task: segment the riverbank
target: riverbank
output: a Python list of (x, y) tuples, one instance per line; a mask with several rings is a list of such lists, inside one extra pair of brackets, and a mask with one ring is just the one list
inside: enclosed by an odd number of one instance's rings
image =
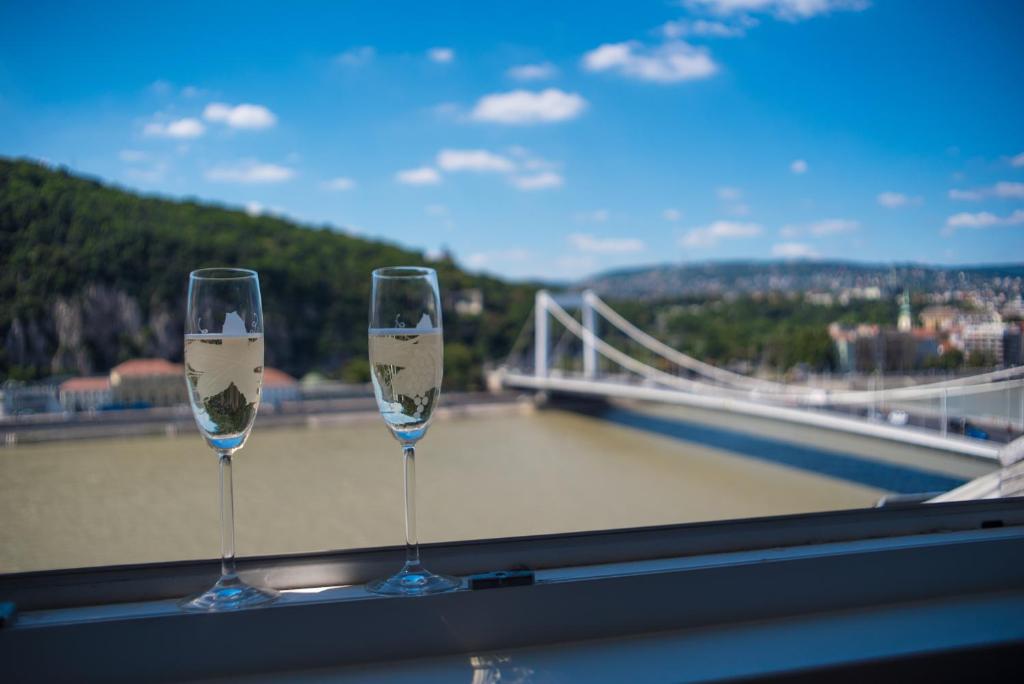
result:
[[(183, 406), (74, 413), (55, 413), (0, 419), (0, 447), (34, 443), (132, 437), (157, 435), (172, 436), (196, 431), (194, 420), (190, 407)], [(257, 430), (287, 427), (317, 427), (322, 425), (379, 419), (378, 407), (372, 395), (336, 399), (317, 399), (266, 404), (260, 407), (255, 426)], [(440, 417), (484, 415), (530, 411), (530, 402), (517, 393), (507, 392), (446, 393), (436, 414)]]

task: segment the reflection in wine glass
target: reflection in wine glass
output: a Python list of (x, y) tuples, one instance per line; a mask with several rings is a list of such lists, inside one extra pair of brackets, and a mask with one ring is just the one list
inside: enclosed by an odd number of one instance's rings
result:
[(456, 588), (460, 584), (458, 579), (433, 574), (423, 567), (420, 560), (415, 517), (415, 445), (425, 435), (440, 395), (443, 365), (443, 342), (440, 297), (436, 273), (430, 268), (396, 267), (378, 269), (373, 272), (369, 328), (369, 355), (374, 392), (381, 413), (392, 434), (402, 444), (405, 479), (405, 507), (406, 561), (402, 569), (393, 577), (373, 582), (367, 588), (375, 593), (414, 595), (431, 594)]
[(222, 565), (221, 577), (210, 589), (181, 603), (183, 609), (193, 611), (220, 611), (267, 604), (278, 596), (274, 590), (248, 585), (240, 579), (235, 568), (232, 468), (232, 456), (245, 442), (251, 430), (260, 402), (264, 357), (263, 319), (258, 276), (253, 270), (216, 268), (197, 270), (190, 274), (184, 350), (185, 372), (192, 411), (201, 435), (218, 454), (220, 465)]

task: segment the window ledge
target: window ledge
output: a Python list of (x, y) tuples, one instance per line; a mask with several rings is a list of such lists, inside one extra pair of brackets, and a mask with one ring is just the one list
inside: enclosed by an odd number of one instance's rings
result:
[[(1024, 620), (1019, 609), (1024, 597), (1024, 526), (895, 535), (774, 548), (644, 558), (539, 569), (533, 586), (457, 592), (413, 599), (372, 597), (360, 586), (327, 586), (288, 591), (278, 604), (264, 609), (223, 614), (182, 614), (170, 600), (25, 612), (14, 626), (0, 631), (0, 655), (23, 679), (148, 679), (232, 676), (323, 668), (344, 668), (367, 662), (388, 672), (401, 659), (451, 657), (445, 662), (464, 668), (467, 658), (525, 648), (537, 655), (538, 645), (612, 639), (609, 654), (657, 631), (685, 653), (717, 634), (723, 639), (720, 651), (735, 648), (715, 676), (741, 676), (743, 672), (725, 665), (748, 662), (755, 672), (781, 672), (952, 648), (994, 647), (1024, 640)], [(769, 639), (773, 629), (748, 631), (759, 622), (810, 634), (826, 623), (832, 625), (833, 647), (819, 652), (782, 641), (779, 653), (765, 645), (750, 655), (742, 644)], [(680, 656), (675, 661), (680, 681), (704, 671)], [(636, 535), (654, 534), (647, 530), (605, 534), (604, 545)], [(508, 541), (461, 545), (464, 554), (475, 547), (480, 552)], [(900, 614), (919, 625), (914, 634), (901, 632)], [(851, 630), (860, 636), (844, 650), (838, 647)], [(566, 558), (574, 556), (572, 537), (562, 538)], [(1019, 503), (1001, 502), (1007, 514), (1019, 515)], [(987, 607), (970, 621), (961, 618), (972, 610), (964, 606)], [(643, 681), (646, 663), (637, 660), (635, 681)], [(945, 637), (928, 629), (946, 624)], [(660, 659), (670, 658), (672, 649), (665, 645)], [(584, 654), (594, 645), (571, 647)]]

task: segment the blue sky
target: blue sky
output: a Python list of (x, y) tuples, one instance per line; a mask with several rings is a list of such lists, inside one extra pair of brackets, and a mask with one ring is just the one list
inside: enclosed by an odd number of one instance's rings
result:
[(995, 1), (700, 0), (573, 4), (523, 1), (512, 3), (305, 3), (295, 10), (272, 2), (228, 3), (5, 3), (0, 9), (0, 155), (38, 157), (145, 192), (194, 197), (346, 229), (432, 251), (447, 247), (466, 266), (509, 276), (573, 277), (624, 265), (734, 258), (808, 257), (960, 263), (1021, 261), (1024, 244), (1024, 3)]

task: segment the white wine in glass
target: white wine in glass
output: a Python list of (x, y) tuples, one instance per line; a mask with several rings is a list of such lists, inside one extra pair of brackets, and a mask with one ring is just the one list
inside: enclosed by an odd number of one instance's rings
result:
[(235, 569), (232, 455), (243, 447), (249, 435), (259, 407), (264, 363), (263, 317), (258, 276), (253, 270), (213, 268), (194, 271), (190, 276), (184, 348), (185, 373), (191, 407), (198, 428), (207, 443), (218, 455), (220, 464), (222, 565), (220, 579), (209, 589), (197, 596), (186, 599), (181, 605), (184, 610), (210, 612), (265, 605), (276, 599), (277, 593), (271, 589), (253, 586), (242, 581)]
[(404, 466), (406, 561), (400, 571), (392, 577), (371, 582), (368, 587), (371, 592), (392, 595), (423, 595), (456, 589), (460, 584), (458, 579), (431, 573), (421, 564), (416, 530), (415, 491), (415, 445), (426, 433), (440, 396), (443, 367), (443, 342), (440, 297), (436, 274), (431, 268), (393, 267), (373, 271), (368, 343), (372, 382), (378, 406), (386, 425), (402, 447)]

